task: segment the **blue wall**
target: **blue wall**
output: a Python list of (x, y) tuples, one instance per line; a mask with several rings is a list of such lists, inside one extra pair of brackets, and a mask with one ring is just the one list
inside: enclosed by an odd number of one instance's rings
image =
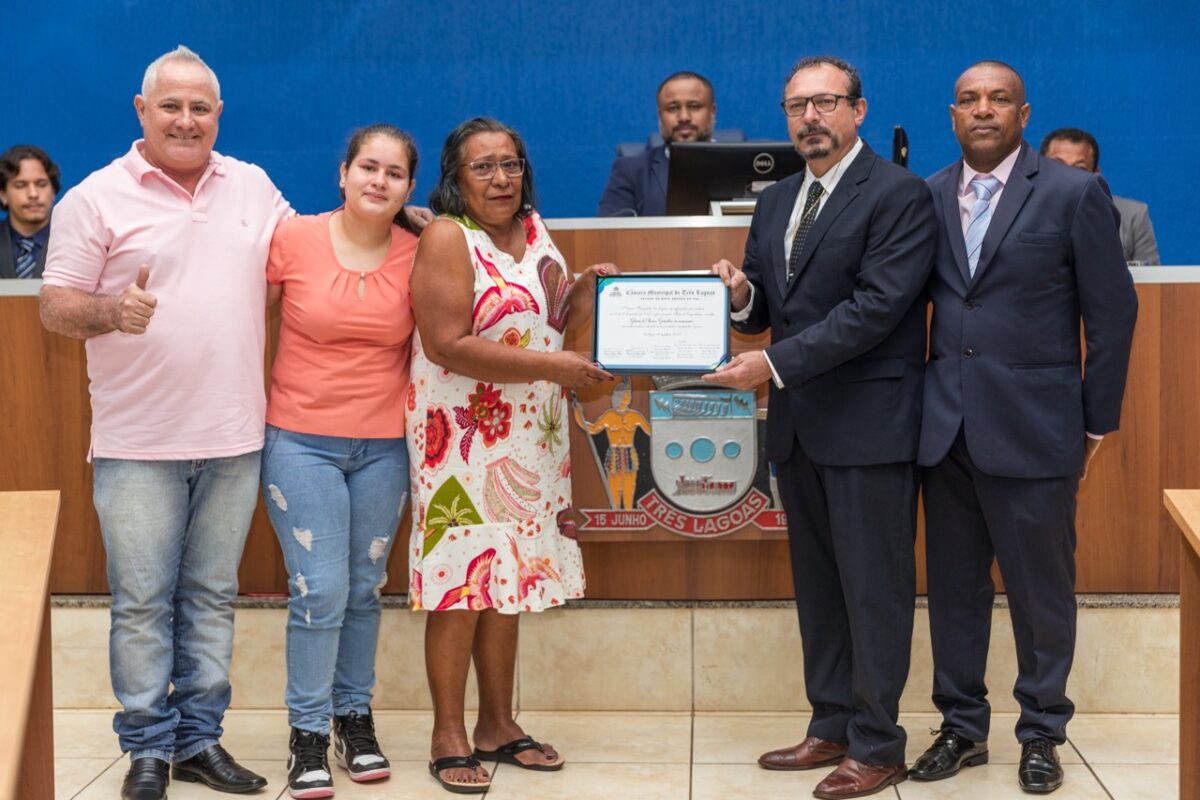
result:
[(1200, 174), (1200, 105), (1193, 85), (1200, 72), (1200, 13), (1194, 3), (1036, 0), (944, 3), (871, 0), (767, 2), (613, 2), (386, 2), (382, 0), (273, 3), (116, 0), (5, 0), (4, 25), (0, 59), (6, 109), (0, 116), (0, 146), (25, 140), (44, 145), (61, 164), (67, 187), (124, 151), (139, 132), (132, 105), (146, 63), (183, 41), (211, 63), (222, 81), (225, 108), (217, 149), (264, 166), (297, 209), (311, 213), (336, 205), (336, 167), (349, 130), (372, 121), (392, 121), (413, 132), (422, 153), (418, 192), (422, 199), (434, 181), (442, 137), (460, 120), (476, 114), (492, 114), (516, 126), (528, 139), (546, 216), (591, 216), (607, 176), (614, 142), (640, 140), (656, 127), (653, 92), (661, 77), (681, 67), (708, 74), (718, 89), (719, 123), (758, 137), (785, 137), (784, 118), (777, 104), (786, 70), (799, 55), (830, 51), (855, 63), (862, 73), (870, 110), (862, 133), (880, 152), (889, 152), (891, 126), (902, 123), (910, 133), (912, 169), (926, 176), (958, 156), (947, 113), (953, 79), (969, 62), (986, 57), (1007, 60), (1024, 73), (1033, 110), (1027, 136), (1034, 144), (1051, 128), (1072, 124), (1092, 130), (1102, 142), (1102, 169), (1116, 192), (1149, 202), (1165, 263), (1200, 263), (1190, 187)]

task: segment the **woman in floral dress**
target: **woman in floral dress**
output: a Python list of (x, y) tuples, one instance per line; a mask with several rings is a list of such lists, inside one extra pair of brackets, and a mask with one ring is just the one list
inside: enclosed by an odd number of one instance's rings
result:
[[(557, 607), (584, 594), (585, 581), (571, 513), (566, 387), (588, 386), (613, 377), (579, 354), (561, 348), (571, 308), (591, 303), (595, 275), (617, 272), (611, 264), (593, 265), (574, 283), (538, 214), (534, 211), (532, 174), (520, 135), (498, 121), (479, 117), (463, 123), (448, 136), (441, 158), (441, 178), (429, 205), (442, 216), (425, 228), (410, 281), (416, 326), (407, 419), (415, 521), (410, 546), (412, 608), (427, 611), (426, 664), (435, 712), (430, 771), (449, 791), (485, 792), (491, 779), (480, 760), (498, 761), (529, 769), (557, 770), (565, 761), (554, 749), (529, 738), (512, 717), (512, 697), (519, 613)], [(479, 684), (480, 712), (470, 741), (464, 719), (465, 682), (473, 656)]]

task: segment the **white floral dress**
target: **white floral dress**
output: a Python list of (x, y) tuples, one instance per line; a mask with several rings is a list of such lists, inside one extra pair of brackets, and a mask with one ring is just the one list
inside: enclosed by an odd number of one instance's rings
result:
[[(544, 610), (584, 595), (585, 579), (570, 512), (570, 462), (564, 389), (553, 382), (490, 383), (454, 374), (427, 360), (418, 335), (414, 335), (407, 422), (414, 515), (410, 546), (410, 604), (415, 610), (497, 610), (503, 613)], [(537, 214), (525, 217), (526, 251), (520, 263), (494, 246), (489, 236), (470, 219), (450, 217), (463, 228), (475, 272), (473, 334), (510, 346), (548, 352), (561, 350), (566, 320), (569, 278), (562, 258)]]

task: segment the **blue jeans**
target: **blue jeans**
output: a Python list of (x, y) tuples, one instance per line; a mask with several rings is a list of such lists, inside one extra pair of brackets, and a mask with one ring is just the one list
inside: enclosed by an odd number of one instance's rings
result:
[(279, 541), (289, 575), (289, 610), (287, 628), (287, 684), (285, 696), (291, 726), (327, 735), (332, 714), (367, 713), (375, 680), (375, 660), (380, 620), (380, 593), (387, 580), (386, 564), (401, 516), (407, 504), (408, 456), (404, 438), (358, 439), (297, 433), (267, 425), (262, 482), (266, 507)]
[(113, 688), (123, 710), (116, 714), (113, 725), (123, 751), (167, 761), (182, 761), (218, 742), (222, 732), (221, 723), (231, 695), (228, 672), (232, 651), (234, 614), (231, 603), (238, 591), (237, 573), (256, 501), (260, 451), (239, 456), (191, 461), (150, 461), (96, 458), (93, 463), (94, 497), (107, 558), (107, 575), (112, 597), (110, 641), (110, 666)]

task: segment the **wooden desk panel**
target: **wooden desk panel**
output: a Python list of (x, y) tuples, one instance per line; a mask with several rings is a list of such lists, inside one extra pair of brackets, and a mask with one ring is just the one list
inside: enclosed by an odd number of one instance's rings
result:
[[(1179, 560), (1173, 527), (1158, 498), (1163, 485), (1200, 486), (1200, 383), (1200, 284), (1138, 283), (1141, 306), (1121, 429), (1105, 442), (1079, 495), (1078, 589), (1082, 592), (1175, 592), (1179, 586)], [(105, 592), (103, 552), (91, 499), (91, 472), (85, 461), (90, 420), (83, 344), (44, 332), (38, 320), (36, 297), (0, 295), (0, 376), (4, 376), (0, 452), (18, 455), (0, 460), (0, 490), (61, 489), (63, 494), (61, 523), (51, 585), (54, 592)], [(749, 540), (612, 542), (585, 541), (590, 598), (777, 598), (791, 596), (786, 541), (758, 538)], [(579, 271), (591, 263), (612, 260), (628, 272), (644, 268), (700, 269), (723, 257), (740, 264), (746, 227), (685, 229), (553, 230), (553, 236), (571, 266)], [(286, 580), (277, 544), (261, 506), (256, 514), (240, 572), (243, 593), (286, 593)], [(406, 592), (408, 520), (403, 521), (389, 564), (389, 593)], [(577, 506), (599, 507), (604, 489), (577, 484)], [(607, 389), (580, 393), (590, 419), (608, 401)], [(568, 340), (569, 347), (590, 352), (590, 333), (586, 325)], [(763, 346), (764, 337), (734, 336), (734, 350)], [(578, 454), (585, 440), (572, 424), (573, 446)], [(923, 588), (922, 540), (918, 539), (918, 579)]]

